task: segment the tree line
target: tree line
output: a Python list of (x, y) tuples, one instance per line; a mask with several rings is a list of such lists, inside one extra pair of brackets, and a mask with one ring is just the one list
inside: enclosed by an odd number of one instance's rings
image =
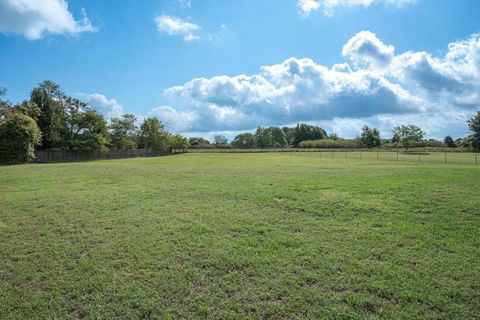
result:
[(413, 147), (447, 147), (451, 148), (462, 147), (474, 151), (480, 151), (480, 110), (467, 123), (471, 133), (465, 137), (454, 140), (451, 136), (446, 136), (442, 142), (432, 139), (424, 140), (425, 132), (417, 126), (411, 124), (394, 127), (392, 139), (382, 139), (379, 130), (365, 125), (358, 136), (353, 139), (345, 139), (334, 133), (330, 134), (320, 127), (306, 124), (298, 124), (294, 127), (258, 127), (254, 133), (240, 133), (229, 143), (227, 138), (222, 135), (215, 135), (212, 143), (203, 137), (191, 137), (188, 142), (192, 148), (235, 148), (242, 149), (295, 147), (304, 148), (359, 148), (404, 147), (406, 152)]
[[(178, 134), (169, 133), (159, 119), (152, 117), (144, 119), (139, 126), (136, 116), (132, 114), (125, 114), (118, 118), (113, 118), (108, 121), (99, 113), (86, 103), (79, 99), (66, 95), (57, 83), (48, 80), (41, 83), (31, 91), (29, 98), (17, 104), (0, 99), (0, 158), (10, 162), (28, 162), (34, 160), (34, 150), (39, 149), (76, 151), (82, 150), (106, 152), (110, 149), (121, 150), (128, 150), (140, 148), (165, 151), (171, 148), (188, 148), (188, 139)], [(0, 98), (5, 95), (6, 89), (0, 87)]]

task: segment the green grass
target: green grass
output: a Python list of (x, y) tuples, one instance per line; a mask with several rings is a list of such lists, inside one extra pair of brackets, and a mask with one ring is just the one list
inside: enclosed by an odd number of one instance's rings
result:
[(280, 319), (479, 319), (480, 304), (480, 166), (320, 158), (309, 153), (265, 153), (261, 154), (187, 154), (165, 157), (58, 164), (39, 164), (0, 167), (0, 319), (69, 318), (135, 319), (139, 318)]

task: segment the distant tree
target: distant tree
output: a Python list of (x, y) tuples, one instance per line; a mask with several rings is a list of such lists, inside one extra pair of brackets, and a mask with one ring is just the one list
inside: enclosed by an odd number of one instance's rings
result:
[(164, 126), (157, 118), (153, 117), (154, 118), (146, 118), (140, 126), (139, 139), (139, 144), (141, 148), (155, 150), (159, 150), (163, 151), (168, 149), (171, 145), (170, 137)]
[(277, 148), (281, 148), (287, 146), (288, 144), (285, 133), (279, 128), (277, 127), (270, 127), (266, 130), (270, 132), (271, 142), (271, 147)]
[(178, 134), (173, 135), (169, 135), (170, 144), (171, 148), (176, 149), (185, 149), (189, 147), (189, 140), (185, 137), (177, 133)]
[(366, 125), (362, 128), (362, 132), (359, 138), (360, 145), (363, 147), (368, 148), (380, 147), (381, 145), (381, 140), (379, 130), (375, 128), (371, 128)]
[(228, 139), (225, 136), (221, 135), (215, 135), (214, 138), (214, 144), (219, 145), (226, 144), (228, 143)]
[(304, 124), (298, 124), (295, 128), (294, 135), (294, 140), (293, 142), (294, 146), (298, 146), (301, 141), (312, 140), (317, 140), (324, 139), (328, 136), (325, 130), (317, 126), (310, 125)]
[(446, 147), (453, 148), (457, 147), (457, 146), (454, 140), (451, 136), (446, 136), (444, 139), (444, 143), (448, 146)]
[(134, 114), (125, 114), (120, 118), (115, 118), (111, 119), (109, 127), (110, 131), (110, 135), (111, 145), (113, 149), (120, 150), (129, 150), (137, 148), (137, 131), (136, 118)]
[(471, 132), (469, 139), (470, 148), (474, 150), (475, 151), (480, 151), (480, 111), (477, 111), (477, 112), (472, 118), (467, 121), (468, 126)]
[(245, 149), (248, 148), (255, 148), (256, 146), (256, 137), (254, 134), (250, 133), (243, 133), (238, 135), (237, 135), (233, 141), (231, 143), (232, 147), (235, 148)]
[(259, 126), (256, 130), (255, 134), (256, 142), (256, 146), (259, 148), (268, 148), (272, 147), (273, 143), (272, 142), (272, 138), (271, 131), (266, 128)]
[(342, 138), (336, 134), (335, 133), (331, 133), (333, 134), (328, 135), (327, 139), (336, 141), (341, 140), (342, 140)]
[(207, 140), (202, 137), (192, 137), (190, 138), (189, 139), (189, 144), (192, 146), (206, 145), (210, 145), (210, 141)]
[(391, 140), (395, 142), (400, 142), (405, 148), (406, 152), (408, 152), (408, 149), (416, 143), (423, 139), (424, 133), (419, 127), (409, 124), (411, 125), (403, 125), (395, 127), (393, 131), (395, 137)]
[(41, 148), (46, 149), (59, 148), (63, 148), (65, 144), (66, 124), (63, 103), (65, 96), (59, 85), (52, 81), (47, 80), (41, 83), (30, 92), (30, 101), (36, 104), (40, 111), (37, 121), (37, 123), (42, 133), (42, 137)]
[(289, 146), (293, 146), (294, 145), (295, 133), (295, 128), (283, 127), (282, 128), (283, 133), (284, 131), (286, 141)]
[(34, 158), (35, 147), (38, 146), (41, 140), (41, 132), (35, 121), (29, 116), (16, 112), (11, 112), (6, 114), (2, 120), (0, 120), (0, 158), (5, 159), (9, 162), (15, 163), (18, 162), (31, 162)]

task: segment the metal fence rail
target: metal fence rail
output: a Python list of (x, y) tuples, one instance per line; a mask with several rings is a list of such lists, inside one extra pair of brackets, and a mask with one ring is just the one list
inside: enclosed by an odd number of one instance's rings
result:
[(329, 150), (321, 149), (293, 148), (284, 148), (280, 149), (176, 149), (172, 152), (181, 153), (250, 153), (275, 152), (298, 152), (308, 156), (323, 158), (338, 159), (376, 160), (391, 161), (401, 161), (416, 162), (433, 163), (456, 164), (469, 164), (476, 165), (480, 164), (480, 157), (479, 153), (470, 152), (438, 151), (413, 151), (407, 152), (401, 151), (379, 150), (362, 150), (340, 149)]

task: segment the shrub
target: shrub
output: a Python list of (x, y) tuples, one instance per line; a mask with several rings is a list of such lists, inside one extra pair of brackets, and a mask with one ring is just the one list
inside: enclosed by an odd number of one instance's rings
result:
[(324, 139), (320, 140), (308, 140), (300, 142), (299, 147), (302, 148), (358, 148), (359, 146), (358, 140), (354, 139), (347, 139), (335, 140), (327, 139)]

